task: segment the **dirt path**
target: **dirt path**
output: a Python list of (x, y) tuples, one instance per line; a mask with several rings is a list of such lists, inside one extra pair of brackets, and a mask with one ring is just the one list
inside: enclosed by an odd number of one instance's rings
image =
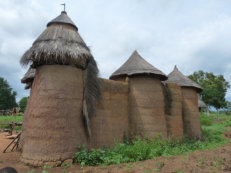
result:
[[(179, 156), (165, 157), (160, 157), (156, 159), (148, 160), (140, 162), (132, 163), (127, 163), (118, 165), (87, 167), (82, 168), (76, 164), (72, 166), (61, 167), (55, 168), (49, 168), (46, 170), (50, 173), (79, 173), (77, 172), (84, 173), (149, 173), (153, 172), (172, 173), (194, 173), (227, 172), (231, 172), (231, 142), (223, 146), (216, 148), (210, 150), (198, 151), (191, 153), (187, 153), (183, 155)], [(36, 173), (41, 173), (43, 169), (30, 167), (23, 164), (19, 161), (20, 153), (18, 152), (10, 152), (3, 154), (2, 152), (5, 147), (10, 143), (10, 140), (5, 138), (5, 133), (0, 133), (0, 168), (11, 166), (17, 169), (19, 173), (26, 173), (29, 171)], [(224, 134), (228, 137), (231, 137), (231, 128)]]

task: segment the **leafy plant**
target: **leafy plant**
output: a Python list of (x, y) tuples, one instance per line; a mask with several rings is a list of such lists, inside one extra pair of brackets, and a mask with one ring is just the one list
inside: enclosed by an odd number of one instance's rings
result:
[(231, 125), (231, 120), (223, 117), (225, 119), (220, 123), (215, 122), (216, 116), (209, 117), (206, 115), (201, 115), (202, 125), (202, 130), (203, 140), (197, 141), (184, 137), (182, 142), (167, 140), (163, 141), (159, 136), (155, 139), (145, 139), (137, 138), (129, 142), (123, 143), (117, 143), (114, 148), (110, 149), (106, 148), (92, 149), (89, 151), (84, 147), (79, 147), (79, 152), (76, 153), (74, 161), (79, 163), (83, 166), (88, 165), (98, 165), (102, 164), (106, 165), (113, 164), (120, 164), (126, 162), (135, 162), (149, 159), (153, 159), (159, 156), (164, 156), (179, 155), (185, 153), (192, 152), (196, 150), (201, 150), (213, 148), (222, 145), (228, 141), (222, 136), (226, 129), (225, 127)]

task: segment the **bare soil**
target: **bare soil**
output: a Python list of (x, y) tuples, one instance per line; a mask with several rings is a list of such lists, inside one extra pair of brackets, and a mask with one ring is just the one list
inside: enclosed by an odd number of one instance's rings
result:
[[(231, 172), (231, 142), (230, 142), (224, 146), (208, 150), (200, 151), (196, 151), (192, 153), (187, 153), (183, 155), (177, 156), (165, 157), (161, 157), (154, 159), (138, 162), (132, 163), (128, 163), (117, 165), (102, 166), (88, 167), (81, 168), (80, 164), (76, 164), (63, 167), (49, 168), (45, 169), (50, 173), (87, 173), (149, 173), (153, 172), (170, 173), (200, 173), (223, 172)], [(4, 167), (9, 166), (13, 167), (20, 173), (27, 173), (30, 171), (36, 173), (41, 173), (43, 170), (43, 168), (35, 168), (25, 165), (20, 162), (20, 152), (12, 152), (2, 153), (3, 149), (12, 141), (6, 138), (6, 133), (0, 132), (0, 169)], [(231, 138), (231, 128), (229, 128), (225, 134), (224, 134), (227, 138)]]

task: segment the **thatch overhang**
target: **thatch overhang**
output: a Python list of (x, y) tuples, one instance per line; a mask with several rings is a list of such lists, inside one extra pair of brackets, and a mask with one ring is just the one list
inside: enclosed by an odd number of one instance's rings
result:
[(198, 96), (198, 107), (201, 108), (207, 108), (207, 106)]
[(203, 89), (195, 82), (184, 75), (180, 72), (176, 66), (175, 66), (173, 71), (168, 75), (168, 80), (164, 81), (167, 83), (171, 82), (174, 83), (175, 83), (181, 86), (182, 87), (190, 87), (194, 88), (199, 92), (201, 92)]
[(35, 75), (36, 73), (36, 69), (30, 67), (27, 72), (26, 72), (24, 76), (21, 80), (21, 83), (28, 83), (34, 80)]
[(167, 76), (162, 72), (153, 66), (140, 56), (139, 53), (135, 50), (126, 62), (117, 70), (110, 76), (110, 79), (114, 80), (118, 78), (126, 76), (143, 75), (148, 75), (155, 76), (161, 79), (162, 80), (166, 80), (167, 78)]
[(63, 65), (74, 65), (80, 68), (85, 69), (89, 61), (94, 61), (93, 57), (89, 49), (79, 34), (78, 29), (71, 19), (67, 16), (66, 12), (62, 12), (60, 15), (47, 24), (47, 28), (34, 42), (31, 48), (25, 52), (20, 61), (21, 64), (25, 66), (25, 65), (32, 64), (32, 67), (36, 68), (37, 66), (42, 65), (60, 64)]
[(21, 80), (21, 84), (22, 83), (26, 84), (25, 89), (30, 89), (32, 86), (33, 81), (36, 74), (36, 70), (37, 69), (33, 68), (30, 67), (27, 72), (26, 72), (24, 76)]

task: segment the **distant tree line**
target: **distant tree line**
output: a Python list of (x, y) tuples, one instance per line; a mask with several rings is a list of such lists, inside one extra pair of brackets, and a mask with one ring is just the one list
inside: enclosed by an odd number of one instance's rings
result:
[(228, 104), (229, 105), (227, 100), (225, 99), (226, 93), (228, 89), (230, 86), (228, 82), (225, 79), (223, 75), (215, 75), (212, 73), (201, 71), (197, 71), (199, 72), (195, 72), (191, 75), (188, 77), (191, 79), (201, 86), (203, 89), (203, 90), (200, 94), (200, 95), (202, 99), (208, 106), (212, 106), (216, 109), (218, 114), (218, 119), (219, 117), (219, 109), (223, 108), (227, 108)]
[(13, 91), (11, 87), (10, 87), (8, 83), (4, 78), (0, 77), (0, 110), (6, 110), (11, 109), (15, 107), (17, 107), (16, 99), (16, 95), (17, 95), (16, 91)]

